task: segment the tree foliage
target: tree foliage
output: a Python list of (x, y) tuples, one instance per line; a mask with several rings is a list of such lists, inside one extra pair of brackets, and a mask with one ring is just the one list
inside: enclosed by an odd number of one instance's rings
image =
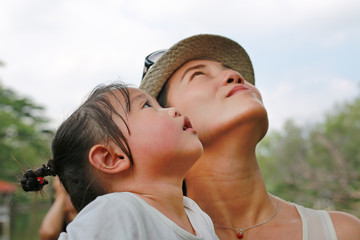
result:
[(31, 99), (20, 96), (10, 89), (4, 87), (0, 82), (0, 178), (12, 182), (18, 182), (18, 178), (23, 171), (22, 167), (27, 168), (31, 168), (40, 164), (50, 157), (50, 151), (49, 144), (52, 132), (45, 128), (49, 120), (44, 115), (44, 108), (34, 103)]
[(298, 126), (292, 120), (288, 120), (282, 131), (271, 132), (259, 145), (257, 149), (260, 163), (269, 191), (287, 200), (317, 209), (340, 210), (348, 212), (360, 217), (360, 127), (360, 96), (352, 101), (335, 106), (322, 122), (312, 126), (302, 127)]

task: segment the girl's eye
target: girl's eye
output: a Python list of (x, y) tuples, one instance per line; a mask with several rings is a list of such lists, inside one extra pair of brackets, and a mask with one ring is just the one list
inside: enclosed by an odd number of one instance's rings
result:
[(146, 101), (143, 107), (144, 108), (150, 108), (153, 106), (150, 104), (151, 103), (147, 101), (147, 103)]
[(191, 80), (197, 76), (205, 74), (202, 72), (196, 72), (192, 74), (190, 78)]

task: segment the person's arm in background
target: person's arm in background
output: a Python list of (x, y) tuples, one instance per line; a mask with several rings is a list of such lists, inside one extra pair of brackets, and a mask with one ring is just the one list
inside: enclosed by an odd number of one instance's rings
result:
[(65, 211), (67, 194), (64, 188), (57, 177), (55, 177), (53, 186), (55, 190), (56, 196), (55, 200), (43, 220), (41, 226), (39, 230), (40, 238), (42, 240), (49, 240), (58, 239), (60, 234), (63, 229), (65, 218)]

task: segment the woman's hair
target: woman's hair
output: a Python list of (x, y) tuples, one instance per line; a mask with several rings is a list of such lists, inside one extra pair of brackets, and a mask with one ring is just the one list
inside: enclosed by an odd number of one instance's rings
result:
[[(48, 164), (36, 170), (29, 170), (24, 173), (21, 182), (24, 191), (39, 191), (48, 182), (42, 177), (58, 175), (61, 181), (69, 195), (73, 204), (78, 212), (98, 196), (106, 194), (105, 189), (101, 186), (97, 180), (95, 170), (90, 163), (88, 157), (90, 149), (96, 144), (101, 142), (106, 144), (111, 141), (121, 148), (129, 158), (132, 166), (133, 160), (130, 148), (123, 133), (120, 130), (114, 121), (114, 117), (120, 118), (125, 125), (129, 133), (129, 129), (125, 119), (115, 108), (112, 102), (121, 106), (126, 118), (126, 113), (130, 111), (130, 99), (128, 87), (120, 82), (108, 85), (101, 85), (95, 88), (85, 102), (67, 119), (63, 122), (56, 132), (55, 136), (52, 143), (52, 151), (53, 159), (49, 160)], [(120, 93), (123, 99), (119, 99), (116, 93)], [(125, 104), (121, 103), (125, 100)]]
[(167, 80), (164, 85), (160, 91), (158, 95), (157, 100), (160, 106), (162, 106), (164, 108), (168, 107), (167, 106), (167, 102), (168, 86), (168, 80)]

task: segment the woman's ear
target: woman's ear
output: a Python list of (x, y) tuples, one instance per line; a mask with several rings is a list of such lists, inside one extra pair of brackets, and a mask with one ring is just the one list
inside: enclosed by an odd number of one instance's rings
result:
[(130, 168), (131, 164), (130, 160), (124, 152), (119, 148), (113, 148), (110, 146), (106, 146), (99, 144), (92, 147), (89, 152), (89, 158), (90, 164), (99, 170), (105, 173), (111, 173), (109, 174), (117, 173), (121, 172)]

